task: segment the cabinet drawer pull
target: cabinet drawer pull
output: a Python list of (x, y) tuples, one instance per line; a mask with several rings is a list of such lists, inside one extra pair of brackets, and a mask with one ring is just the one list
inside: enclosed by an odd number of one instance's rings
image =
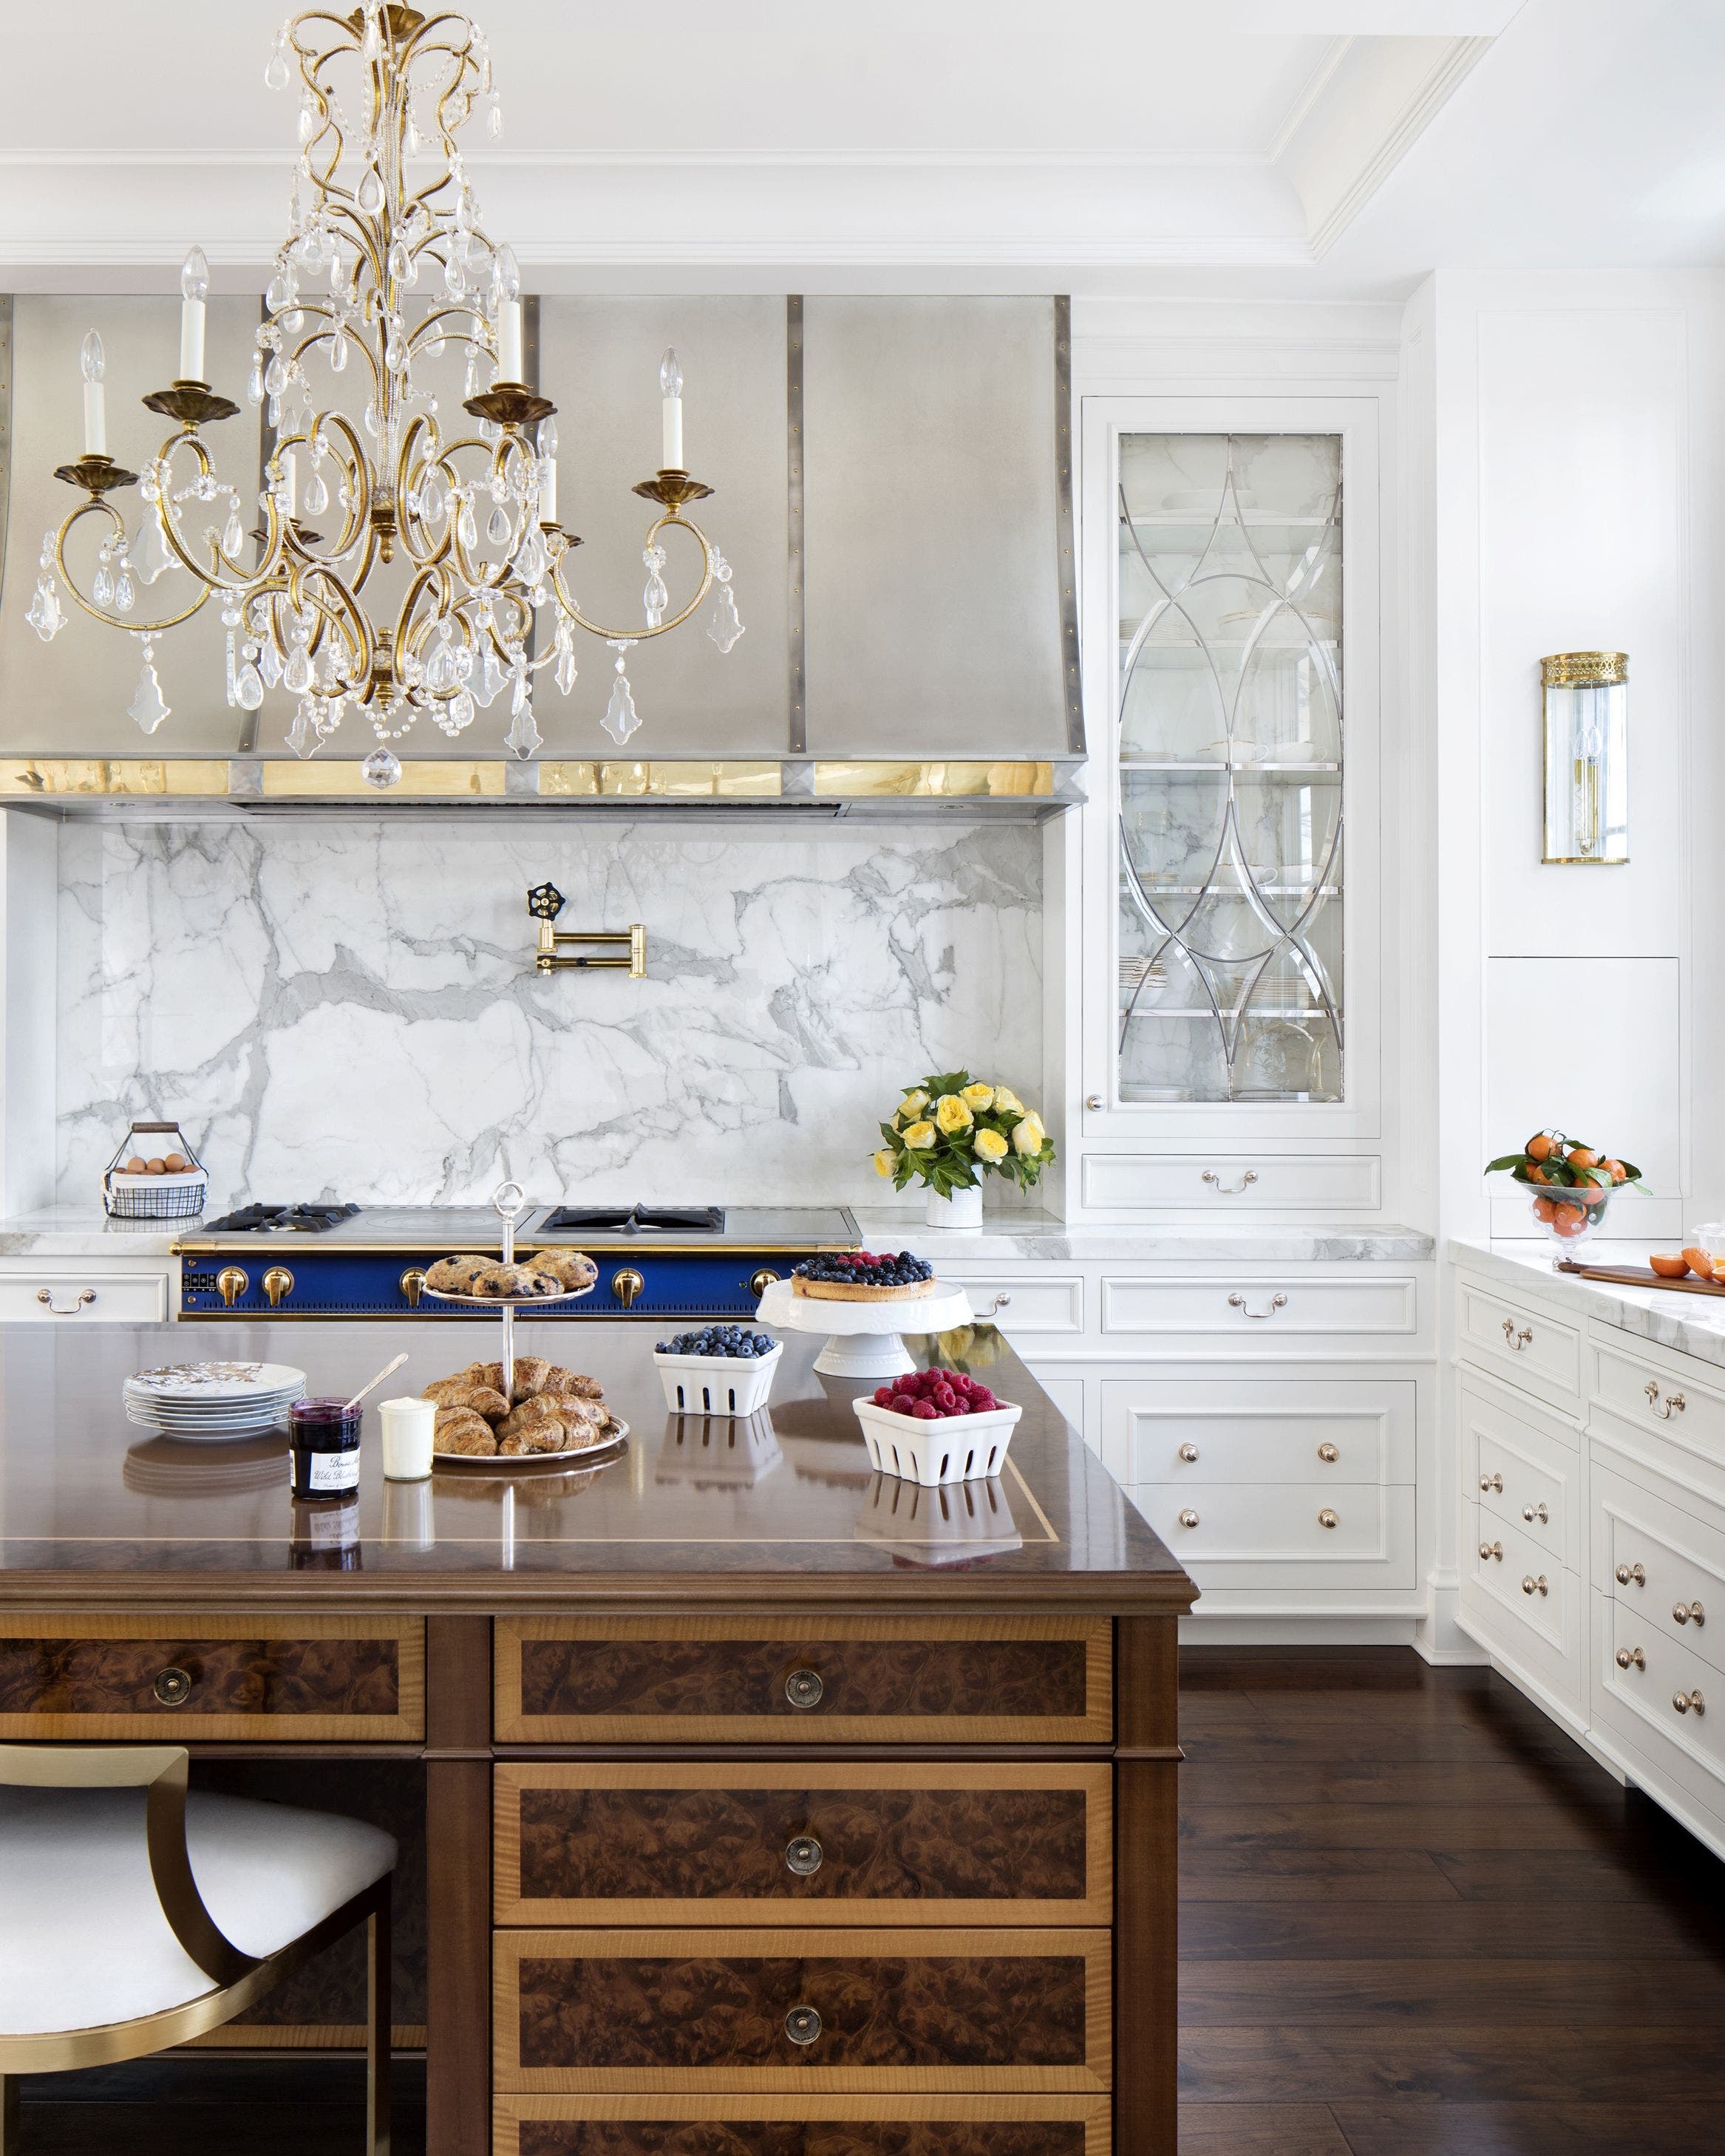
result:
[(1217, 1194), (1226, 1195), (1240, 1194), (1259, 1180), (1257, 1172), (1250, 1170), (1245, 1170), (1238, 1184), (1230, 1187), (1223, 1185), (1218, 1173), (1214, 1170), (1206, 1169), (1201, 1175), (1202, 1182), (1213, 1186)]
[(1698, 1628), (1705, 1625), (1704, 1605), (1697, 1599), (1686, 1605), (1680, 1602), (1674, 1605), (1672, 1614), (1673, 1620), (1679, 1625), (1685, 1625), (1692, 1620)]
[(1268, 1309), (1255, 1312), (1248, 1307), (1246, 1297), (1237, 1292), (1231, 1292), (1227, 1298), (1228, 1306), (1240, 1310), (1246, 1318), (1256, 1320), (1268, 1320), (1277, 1311), (1287, 1306), (1288, 1298), (1285, 1293), (1279, 1291), (1272, 1295)]
[(987, 1310), (977, 1312), (978, 1317), (991, 1317), (1012, 1304), (1011, 1292), (1003, 1291), (996, 1293), (991, 1304)]
[(794, 1708), (803, 1711), (811, 1710), (819, 1705), (824, 1695), (824, 1682), (818, 1672), (807, 1667), (797, 1667), (790, 1672), (785, 1681), (785, 1694), (788, 1702)]
[(1187, 1442), (1182, 1444), (1178, 1450), (1178, 1458), (1186, 1464), (1197, 1463), (1200, 1456), (1199, 1449), (1193, 1444)]
[(1502, 1490), (1502, 1479), (1500, 1472), (1488, 1475), (1482, 1474), (1480, 1478), (1480, 1487), (1482, 1492), (1493, 1492), (1501, 1494)]
[(1614, 1657), (1617, 1666), (1621, 1669), (1627, 1670), (1632, 1666), (1638, 1670), (1645, 1670), (1645, 1658), (1644, 1651), (1639, 1647), (1618, 1649)]
[(1086, 1108), (1093, 1111), (1101, 1111), (1105, 1106), (1104, 1096), (1099, 1094), (1093, 1093), (1086, 1096), (1084, 1105)]
[(792, 2008), (786, 2016), (785, 2025), (785, 2033), (791, 2042), (801, 2046), (811, 2046), (821, 2035), (822, 2029), (821, 2017), (816, 2010), (806, 2005)]
[(1317, 1455), (1321, 1461), (1326, 1464), (1335, 1464), (1339, 1459), (1339, 1449), (1333, 1442), (1325, 1441), (1317, 1446)]
[(1334, 1510), (1326, 1507), (1321, 1509), (1317, 1516), (1320, 1526), (1326, 1530), (1336, 1528), (1338, 1522), (1338, 1515)]
[(1196, 1511), (1188, 1508), (1182, 1510), (1178, 1515), (1178, 1524), (1183, 1528), (1193, 1528), (1199, 1525), (1199, 1517)]
[(1545, 1524), (1548, 1523), (1548, 1513), (1547, 1506), (1542, 1502), (1522, 1507), (1522, 1517), (1525, 1522)]
[(1483, 1560), (1501, 1560), (1503, 1553), (1501, 1541), (1494, 1542), (1481, 1542), (1479, 1547), (1479, 1556)]
[(785, 1852), (785, 1861), (788, 1870), (800, 1877), (811, 1876), (819, 1871), (824, 1861), (824, 1852), (819, 1841), (810, 1835), (794, 1836), (787, 1845)]
[(1680, 1691), (1673, 1695), (1672, 1706), (1678, 1713), (1687, 1713), (1692, 1710), (1698, 1717), (1705, 1712), (1704, 1696), (1698, 1688), (1686, 1693)]
[(1531, 1597), (1536, 1591), (1542, 1597), (1548, 1594), (1548, 1584), (1545, 1575), (1525, 1575), (1521, 1584), (1522, 1592)]
[(165, 1707), (176, 1707), (184, 1703), (193, 1690), (193, 1679), (183, 1668), (171, 1666), (160, 1671), (154, 1679), (152, 1689), (157, 1702)]
[(1614, 1575), (1618, 1584), (1625, 1585), (1633, 1584), (1638, 1587), (1645, 1585), (1645, 1576), (1644, 1568), (1640, 1563), (1619, 1563), (1615, 1568)]
[(1668, 1421), (1685, 1410), (1686, 1398), (1681, 1392), (1666, 1395), (1661, 1399), (1657, 1381), (1650, 1380), (1643, 1389), (1651, 1410), (1659, 1419)]
[(52, 1316), (75, 1315), (80, 1309), (94, 1303), (96, 1299), (96, 1291), (88, 1288), (80, 1291), (74, 1303), (68, 1306), (57, 1306), (53, 1301), (53, 1291), (46, 1286), (37, 1291), (36, 1299), (40, 1305), (45, 1306)]
[(1502, 1328), (1507, 1346), (1515, 1352), (1522, 1352), (1532, 1342), (1533, 1336), (1532, 1327), (1524, 1327), (1517, 1331), (1513, 1318), (1507, 1318), (1503, 1321)]

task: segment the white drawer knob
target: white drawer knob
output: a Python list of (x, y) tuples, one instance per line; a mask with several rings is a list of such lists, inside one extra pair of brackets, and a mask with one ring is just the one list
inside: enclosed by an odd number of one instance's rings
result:
[(1199, 1449), (1193, 1444), (1187, 1442), (1182, 1445), (1178, 1450), (1178, 1457), (1183, 1462), (1188, 1464), (1196, 1463), (1199, 1458)]
[(1692, 1711), (1698, 1716), (1705, 1712), (1704, 1696), (1698, 1688), (1686, 1693), (1679, 1691), (1673, 1695), (1672, 1706), (1678, 1713), (1686, 1713)]
[(1195, 1528), (1199, 1523), (1199, 1517), (1196, 1512), (1188, 1508), (1182, 1510), (1178, 1515), (1178, 1522), (1181, 1527), (1186, 1528)]

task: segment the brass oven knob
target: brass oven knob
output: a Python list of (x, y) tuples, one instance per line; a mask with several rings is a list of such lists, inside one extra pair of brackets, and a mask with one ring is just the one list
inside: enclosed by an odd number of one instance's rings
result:
[(271, 1307), (277, 1307), (284, 1298), (292, 1292), (295, 1284), (294, 1277), (291, 1271), (282, 1266), (273, 1266), (265, 1273), (262, 1281), (263, 1289)]
[(811, 1876), (820, 1869), (824, 1860), (824, 1852), (819, 1841), (811, 1835), (801, 1835), (792, 1838), (785, 1850), (785, 1861), (787, 1869), (797, 1876)]
[(770, 1267), (763, 1266), (755, 1270), (750, 1276), (748, 1283), (750, 1292), (758, 1298), (764, 1294), (767, 1287), (777, 1281), (781, 1277), (778, 1272)]
[(238, 1266), (228, 1265), (218, 1274), (216, 1286), (222, 1296), (224, 1306), (232, 1307), (239, 1297), (248, 1291), (250, 1285), (248, 1274)]
[(193, 1688), (193, 1679), (186, 1671), (178, 1666), (169, 1666), (159, 1671), (153, 1681), (152, 1691), (156, 1699), (162, 1707), (173, 1707), (184, 1704)]
[(804, 1666), (793, 1669), (787, 1676), (785, 1684), (785, 1695), (791, 1707), (804, 1711), (811, 1710), (819, 1705), (824, 1696), (824, 1682), (818, 1672), (812, 1669)]
[(801, 2005), (792, 2009), (785, 2016), (785, 2033), (791, 2042), (801, 2046), (812, 2045), (821, 2035), (822, 2023), (819, 2012), (811, 2006)]
[(644, 1291), (646, 1284), (642, 1275), (635, 1268), (625, 1267), (618, 1270), (612, 1277), (611, 1290), (614, 1296), (626, 1309), (631, 1307)]
[(420, 1307), (421, 1292), (425, 1284), (426, 1274), (423, 1269), (410, 1267), (400, 1275), (398, 1284), (400, 1291), (411, 1308)]

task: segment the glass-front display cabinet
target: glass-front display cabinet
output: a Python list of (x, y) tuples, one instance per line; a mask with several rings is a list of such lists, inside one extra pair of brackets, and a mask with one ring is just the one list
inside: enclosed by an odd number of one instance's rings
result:
[(1106, 870), (1093, 848), (1097, 899), (1106, 876), (1110, 952), (1105, 990), (1096, 978), (1101, 938), (1092, 936), (1087, 995), (1096, 1013), (1087, 1064), (1093, 1110), (1345, 1110), (1367, 1091), (1355, 1066), (1362, 998), (1369, 1011), (1375, 966), (1354, 949), (1349, 924), (1369, 921), (1357, 885), (1354, 805), (1370, 798), (1359, 782), (1353, 680), (1362, 643), (1348, 615), (1358, 578), (1349, 425), (1171, 425), (1120, 399), (1087, 467), (1087, 547), (1093, 593), (1089, 653), (1091, 754), (1110, 757)]

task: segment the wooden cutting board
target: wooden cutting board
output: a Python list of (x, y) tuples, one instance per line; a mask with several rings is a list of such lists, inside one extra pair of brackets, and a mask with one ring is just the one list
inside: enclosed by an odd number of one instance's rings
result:
[(1582, 1277), (1609, 1282), (1695, 1294), (1710, 1297), (1725, 1297), (1725, 1284), (1706, 1281), (1692, 1274), (1675, 1280), (1655, 1274), (1650, 1267), (1626, 1267), (1589, 1266), (1570, 1260), (1558, 1260), (1555, 1270)]

